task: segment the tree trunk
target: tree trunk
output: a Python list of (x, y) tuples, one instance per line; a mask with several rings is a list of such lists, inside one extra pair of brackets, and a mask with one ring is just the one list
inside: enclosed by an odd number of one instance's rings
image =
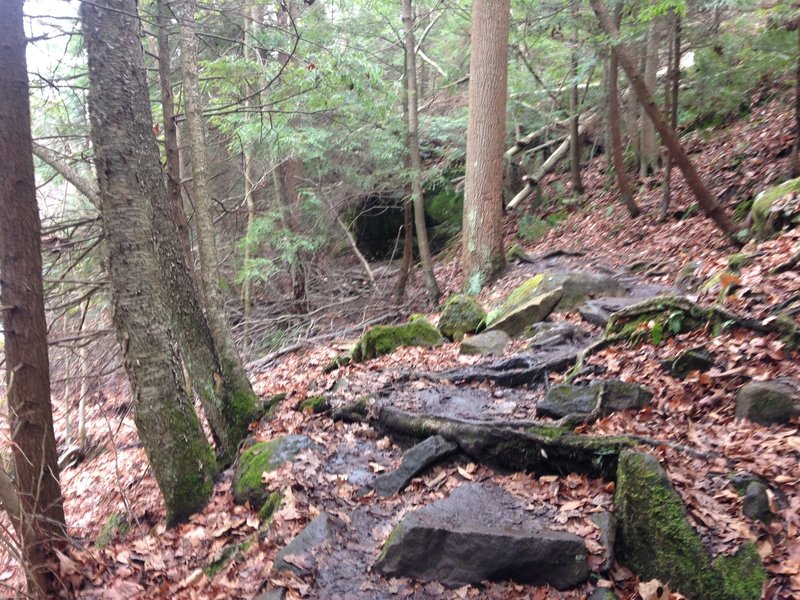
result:
[[(580, 163), (581, 151), (581, 143), (579, 131), (579, 94), (577, 77), (578, 73), (578, 31), (576, 24), (572, 45), (570, 71), (572, 80), (570, 88), (570, 101), (569, 105), (570, 111), (570, 169), (573, 194), (580, 195), (584, 194), (584, 186), (581, 177), (581, 167)], [(571, 5), (573, 20), (577, 21), (577, 5), (573, 1)]]
[(153, 211), (142, 185), (143, 181), (161, 183), (157, 146), (153, 131), (142, 46), (136, 34), (140, 31), (136, 0), (96, 0), (81, 3), (82, 28), (87, 48), (90, 81), (89, 100), (92, 140), (95, 152), (115, 324), (132, 390), (136, 427), (165, 500), (168, 524), (176, 524), (203, 507), (211, 494), (216, 467), (213, 454), (180, 379), (181, 369), (173, 353), (169, 317), (159, 286), (159, 266), (154, 245)]
[[(677, 131), (678, 119), (678, 108), (680, 77), (681, 45), (681, 18), (679, 13), (673, 13), (673, 20), (672, 35), (670, 41), (670, 54), (671, 58), (665, 91), (665, 97), (672, 128)], [(672, 154), (667, 150), (664, 171), (664, 182), (662, 202), (660, 213), (660, 219), (665, 220), (669, 209), (671, 192)]]
[[(395, 290), (395, 303), (400, 304), (403, 300), (405, 296), (407, 283), (413, 261), (413, 205), (410, 197), (403, 200), (403, 213), (404, 217), (403, 232), (403, 252), (401, 266)], [(407, 61), (404, 61), (403, 71), (402, 94), (404, 122), (408, 123), (408, 106)], [(406, 169), (410, 169), (410, 157), (407, 152), (404, 157), (404, 165)]]
[[(646, 177), (654, 173), (659, 167), (660, 158), (655, 129), (652, 119), (643, 114), (641, 126), (640, 167), (640, 177)], [(659, 49), (660, 41), (659, 20), (655, 19), (651, 22), (646, 43), (644, 77), (644, 82), (651, 94), (655, 93), (657, 82), (657, 73), (659, 65)]]
[(425, 221), (424, 196), (422, 186), (422, 171), (419, 147), (418, 106), (418, 89), (417, 84), (416, 61), (411, 0), (402, 0), (402, 18), (404, 26), (404, 31), (406, 66), (405, 71), (406, 77), (408, 109), (407, 113), (408, 136), (407, 141), (410, 160), (412, 196), (418, 248), (428, 294), (431, 303), (435, 306), (439, 299), (440, 293), (433, 268)]
[(60, 588), (54, 547), (65, 541), (66, 530), (59, 478), (50, 393), (47, 324), (45, 320), (40, 239), (41, 230), (34, 175), (22, 0), (6, 0), (0, 4), (0, 140), (0, 304), (4, 345), (8, 416), (18, 498), (18, 510), (5, 506), (20, 541), (30, 595), (37, 597), (54, 596)]
[[(621, 197), (621, 201), (628, 211), (632, 218), (637, 217), (641, 211), (634, 199), (623, 156), (621, 131), (618, 80), (618, 58), (615, 51), (612, 47), (609, 62), (609, 92), (608, 96), (609, 124), (611, 143), (611, 151), (614, 170)], [(617, 27), (621, 21), (621, 2), (616, 2), (614, 18)]]
[(256, 398), (234, 343), (226, 314), (226, 309), (220, 286), (219, 262), (210, 193), (204, 128), (200, 98), (198, 66), (198, 45), (195, 33), (194, 3), (189, 0), (180, 0), (178, 15), (180, 30), (181, 65), (186, 119), (186, 138), (191, 150), (191, 164), (197, 241), (206, 318), (221, 370), (221, 379), (215, 377), (216, 399), (226, 390), (231, 393), (222, 409), (226, 424), (231, 427), (231, 436), (222, 442), (225, 458), (229, 460), (235, 456), (235, 448), (246, 434), (248, 421), (255, 415)]
[(800, 177), (800, 25), (799, 23), (797, 28), (798, 34), (798, 53), (796, 73), (795, 92), (795, 140), (792, 159), (792, 177)]
[[(625, 44), (619, 41), (614, 49), (618, 56), (619, 61), (645, 110), (657, 129), (668, 149), (672, 154), (676, 164), (680, 168), (689, 187), (703, 210), (728, 237), (736, 246), (741, 244), (736, 238), (737, 228), (725, 212), (714, 200), (700, 177), (676, 134), (659, 110), (654, 100), (632, 60)], [(619, 33), (601, 0), (589, 0), (603, 30), (613, 40), (619, 40)]]
[(465, 192), (463, 220), (463, 271), (465, 292), (476, 294), (487, 283), (503, 270), (505, 265), (502, 230), (503, 200), (503, 163), (507, 92), (508, 40), (510, 13), (510, 0), (474, 0), (472, 8), (470, 79)]

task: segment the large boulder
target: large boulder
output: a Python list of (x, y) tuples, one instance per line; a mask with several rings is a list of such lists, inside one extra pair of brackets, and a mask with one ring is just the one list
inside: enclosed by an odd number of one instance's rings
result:
[(761, 192), (753, 202), (750, 213), (751, 226), (754, 237), (762, 240), (772, 236), (784, 226), (796, 224), (800, 219), (800, 177)]
[(262, 474), (276, 469), (293, 458), (305, 449), (320, 450), (321, 448), (306, 435), (286, 435), (270, 441), (256, 443), (251, 446), (239, 457), (234, 474), (232, 489), (235, 502), (239, 504), (249, 503), (256, 508), (261, 507), (267, 500), (269, 496), (262, 481)]
[(355, 362), (363, 362), (387, 354), (394, 352), (397, 348), (405, 346), (415, 346), (432, 347), (441, 344), (443, 340), (441, 333), (434, 326), (424, 319), (418, 319), (402, 325), (394, 326), (379, 325), (370, 329), (359, 338), (350, 354), (350, 359)]
[(740, 389), (737, 396), (736, 416), (740, 419), (745, 418), (765, 426), (774, 423), (784, 423), (793, 417), (800, 415), (800, 385), (793, 381), (787, 380), (777, 380), (775, 381), (753, 382), (747, 384)]
[(548, 392), (545, 398), (537, 404), (537, 415), (559, 418), (569, 415), (588, 414), (598, 406), (601, 415), (633, 408), (639, 409), (648, 404), (653, 395), (649, 389), (643, 386), (618, 380), (597, 381), (587, 386), (579, 386), (564, 384), (553, 386)]
[(611, 297), (619, 297), (627, 295), (627, 290), (613, 277), (607, 274), (585, 271), (572, 271), (568, 272), (548, 272), (540, 274), (526, 281), (509, 296), (508, 302), (517, 295), (527, 298), (553, 291), (561, 287), (563, 291), (562, 296), (557, 305), (557, 310), (565, 311), (574, 309), (590, 298)]
[[(425, 581), (438, 581), (451, 588), (488, 580), (509, 580), (536, 585), (549, 585), (559, 589), (574, 587), (587, 579), (589, 573), (586, 548), (582, 539), (574, 534), (549, 530), (544, 521), (522, 507), (521, 503), (500, 487), (489, 484), (465, 484), (453, 491), (448, 498), (434, 502), (419, 510), (407, 514), (390, 535), (375, 568), (387, 577), (408, 577)], [(543, 505), (540, 514), (553, 513)]]
[(659, 579), (689, 598), (708, 600), (759, 600), (766, 573), (752, 544), (746, 544), (733, 556), (712, 560), (703, 547), (700, 536), (689, 523), (683, 502), (656, 458), (649, 454), (626, 450), (621, 453), (618, 465), (615, 511), (619, 524), (616, 549), (618, 560), (631, 568), (642, 580)]
[(445, 304), (438, 325), (439, 331), (448, 338), (455, 341), (459, 341), (467, 334), (477, 332), (483, 324), (486, 317), (486, 312), (477, 300), (473, 297), (461, 294), (457, 294), (450, 297)]
[(487, 318), (488, 330), (501, 330), (513, 337), (521, 334), (531, 325), (545, 319), (555, 308), (562, 296), (562, 290), (558, 288), (548, 292), (536, 294), (523, 294), (525, 284), (513, 292), (499, 308), (491, 312)]
[(509, 335), (503, 331), (498, 329), (483, 332), (473, 336), (468, 336), (461, 342), (460, 351), (463, 354), (496, 355), (502, 355), (510, 341)]

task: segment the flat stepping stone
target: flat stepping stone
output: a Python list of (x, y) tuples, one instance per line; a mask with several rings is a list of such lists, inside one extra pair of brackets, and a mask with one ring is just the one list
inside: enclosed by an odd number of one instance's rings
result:
[(548, 392), (546, 397), (537, 404), (537, 415), (559, 418), (569, 415), (575, 415), (588, 414), (597, 407), (599, 398), (599, 412), (603, 415), (622, 410), (642, 408), (648, 404), (653, 394), (649, 389), (643, 386), (618, 380), (597, 381), (587, 386), (579, 386), (564, 384), (553, 386)]
[(610, 318), (613, 314), (623, 309), (641, 302), (643, 298), (627, 297), (606, 297), (597, 299), (590, 300), (578, 308), (578, 312), (585, 321), (603, 328), (607, 325)]
[(274, 561), (272, 570), (276, 572), (283, 571), (289, 571), (301, 576), (312, 573), (316, 567), (317, 562), (312, 552), (315, 548), (326, 542), (333, 533), (334, 520), (325, 513), (321, 513), (317, 518), (312, 521), (286, 546), (278, 552)]
[(457, 445), (437, 435), (428, 438), (414, 446), (404, 453), (401, 465), (395, 471), (377, 476), (371, 485), (379, 496), (391, 496), (402, 490), (414, 477), (423, 472), (432, 465), (453, 453), (457, 449)]
[(461, 343), (460, 350), (461, 354), (502, 355), (511, 338), (503, 330), (489, 330), (476, 335), (466, 337)]
[(573, 534), (548, 529), (546, 517), (555, 513), (554, 507), (542, 504), (537, 511), (526, 511), (518, 500), (502, 488), (491, 484), (477, 483), (461, 485), (447, 497), (406, 515), (389, 536), (375, 568), (386, 577), (408, 577), (424, 581), (436, 581), (453, 588), (488, 580), (499, 581), (508, 580), (535, 585), (549, 585), (561, 590), (573, 587), (586, 580), (589, 573), (586, 548), (583, 539)]

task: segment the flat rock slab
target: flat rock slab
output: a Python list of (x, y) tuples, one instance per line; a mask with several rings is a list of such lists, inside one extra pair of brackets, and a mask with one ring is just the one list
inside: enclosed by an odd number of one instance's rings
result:
[(598, 299), (590, 300), (577, 309), (582, 318), (589, 323), (601, 327), (605, 327), (613, 314), (623, 309), (643, 301), (640, 297), (607, 297)]
[(326, 513), (321, 513), (318, 517), (309, 523), (290, 543), (278, 552), (274, 561), (273, 571), (290, 571), (298, 575), (305, 575), (313, 572), (316, 566), (316, 559), (312, 552), (314, 548), (322, 544), (332, 535), (333, 521)]
[(511, 338), (508, 334), (501, 330), (490, 330), (471, 336), (466, 337), (462, 342), (459, 351), (463, 354), (502, 355)]
[(538, 511), (525, 511), (518, 500), (498, 486), (480, 483), (463, 485), (452, 492), (448, 498), (434, 502), (419, 510), (406, 515), (388, 538), (375, 568), (386, 577), (408, 577), (425, 581), (437, 581), (450, 588), (487, 581), (509, 580), (536, 585), (549, 585), (559, 589), (574, 587), (587, 579), (589, 572), (584, 541), (574, 534), (549, 530), (545, 517), (554, 512), (553, 507), (543, 504)]
[(437, 435), (428, 438), (406, 451), (404, 455), (400, 466), (392, 472), (380, 475), (373, 481), (371, 485), (379, 496), (392, 496), (400, 491), (416, 476), (424, 471), (433, 464), (455, 452), (457, 445)]
[(579, 386), (563, 384), (554, 386), (549, 390), (547, 396), (537, 404), (537, 415), (559, 418), (569, 415), (588, 414), (597, 407), (601, 414), (605, 415), (614, 412), (634, 408), (642, 408), (649, 403), (653, 394), (649, 389), (641, 385), (624, 382), (620, 380), (596, 381), (588, 386)]
[(528, 298), (507, 312), (500, 315), (489, 325), (489, 330), (501, 330), (513, 337), (521, 334), (530, 326), (547, 318), (562, 298), (563, 291), (560, 287), (556, 289)]

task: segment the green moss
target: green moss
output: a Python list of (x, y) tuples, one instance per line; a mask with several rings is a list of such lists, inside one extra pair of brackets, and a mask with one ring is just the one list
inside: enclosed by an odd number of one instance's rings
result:
[(447, 223), (450, 224), (461, 224), (463, 213), (463, 196), (455, 192), (452, 186), (446, 185), (434, 195), (425, 197), (425, 213), (437, 224)]
[(130, 526), (124, 513), (120, 512), (115, 512), (110, 515), (101, 529), (94, 544), (100, 549), (108, 545), (114, 538), (118, 536), (122, 539), (130, 530)]
[(424, 346), (429, 347), (438, 345), (442, 343), (442, 335), (435, 327), (425, 320), (417, 320), (406, 324), (397, 326), (376, 326), (367, 331), (358, 341), (350, 354), (350, 358), (356, 362), (363, 362), (392, 352), (401, 346)]
[(280, 438), (275, 440), (255, 444), (241, 455), (234, 479), (233, 491), (236, 496), (245, 497), (252, 497), (263, 490), (262, 475), (265, 471), (271, 471), (276, 467), (271, 461), (274, 451), (280, 442)]
[(800, 178), (796, 178), (762, 192), (757, 196), (753, 202), (750, 214), (752, 222), (752, 229), (755, 236), (761, 239), (768, 237), (773, 233), (770, 223), (770, 214), (774, 204), (788, 195), (794, 193), (800, 193)]
[(616, 511), (619, 521), (619, 555), (622, 562), (633, 569), (643, 579), (660, 579), (690, 598), (709, 600), (724, 600), (721, 577), (711, 568), (711, 562), (702, 545), (700, 537), (688, 522), (685, 508), (680, 497), (672, 487), (665, 473), (653, 456), (625, 450), (620, 456), (617, 475)]
[(518, 222), (517, 236), (524, 242), (528, 243), (532, 243), (540, 240), (548, 233), (551, 228), (551, 224), (544, 220), (528, 215), (523, 215)]
[(379, 558), (379, 562), (385, 559), (389, 549), (400, 537), (403, 531), (403, 522), (401, 521), (396, 525), (390, 533), (385, 542), (382, 549)]
[(745, 542), (733, 556), (720, 556), (714, 561), (713, 565), (722, 578), (723, 592), (725, 600), (757, 600), (761, 598), (763, 586), (767, 579), (767, 572), (763, 566), (755, 545), (751, 542)]
[(330, 409), (330, 404), (324, 395), (316, 395), (306, 399), (299, 404), (298, 409), (302, 412), (316, 414), (324, 413)]
[(454, 341), (459, 341), (468, 333), (476, 333), (481, 327), (486, 318), (486, 313), (478, 301), (473, 297), (461, 294), (455, 294), (449, 298), (445, 304), (437, 326), (442, 334)]
[(203, 568), (203, 573), (208, 577), (212, 577), (219, 573), (229, 562), (242, 556), (251, 546), (255, 539), (253, 534), (243, 541), (229, 545), (223, 548), (215, 559), (210, 562), (207, 566)]
[(535, 295), (544, 278), (544, 274), (539, 274), (527, 280), (513, 290), (500, 306), (490, 311), (485, 319), (488, 326), (502, 315), (510, 312), (517, 308), (530, 298)]
[(551, 440), (557, 440), (571, 433), (571, 430), (567, 427), (559, 427), (543, 425), (538, 425), (528, 429), (529, 433)]
[(755, 257), (751, 254), (741, 253), (736, 253), (727, 257), (727, 263), (730, 270), (737, 271), (742, 267), (752, 262)]
[(273, 492), (267, 499), (259, 511), (259, 517), (262, 523), (262, 527), (271, 521), (274, 514), (281, 506), (283, 499), (283, 495), (279, 492)]

